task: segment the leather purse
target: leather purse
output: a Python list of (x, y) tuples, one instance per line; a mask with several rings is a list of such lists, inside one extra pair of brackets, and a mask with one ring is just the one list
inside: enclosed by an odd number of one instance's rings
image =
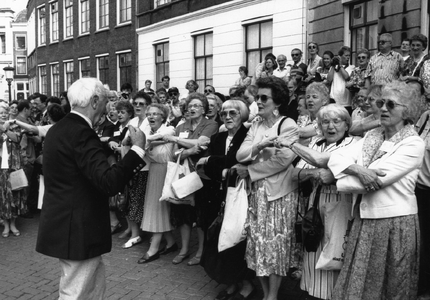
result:
[(319, 206), (319, 200), (321, 192), (322, 187), (323, 186), (319, 185), (315, 194), (313, 205), (305, 214), (302, 218), (302, 240), (305, 248), (307, 252), (316, 252), (320, 244), (324, 234), (324, 225), (321, 218), (318, 206)]

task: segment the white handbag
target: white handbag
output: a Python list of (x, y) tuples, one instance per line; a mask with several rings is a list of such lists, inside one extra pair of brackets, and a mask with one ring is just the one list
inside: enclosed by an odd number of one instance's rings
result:
[(11, 188), (13, 191), (20, 190), (26, 187), (28, 187), (28, 180), (23, 169), (19, 169), (10, 173), (10, 177), (9, 180), (11, 184)]
[(197, 173), (197, 172), (194, 171), (177, 180), (172, 183), (172, 189), (177, 198), (181, 199), (186, 197), (194, 193), (203, 187), (203, 184), (200, 178)]

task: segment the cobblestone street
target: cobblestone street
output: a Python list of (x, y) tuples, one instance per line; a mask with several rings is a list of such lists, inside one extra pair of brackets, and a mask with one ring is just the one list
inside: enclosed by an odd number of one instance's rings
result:
[[(103, 256), (106, 267), (107, 286), (106, 299), (169, 299), (212, 300), (225, 286), (219, 285), (208, 277), (201, 266), (188, 267), (185, 263), (177, 265), (170, 263), (176, 253), (168, 254), (153, 262), (147, 264), (139, 265), (137, 261), (149, 247), (149, 234), (142, 235), (144, 242), (129, 249), (122, 249), (121, 245), (125, 242), (114, 234), (112, 252)], [(0, 238), (0, 299), (58, 299), (58, 288), (60, 273), (58, 260), (40, 254), (34, 251), (37, 235), (39, 216), (37, 215), (32, 219), (18, 218), (17, 225), (21, 232), (21, 237)], [(299, 282), (288, 279), (285, 279), (280, 290), (279, 299), (301, 300), (305, 298), (299, 288)], [(262, 292), (257, 279), (255, 279), (259, 291), (251, 300), (262, 299)], [(197, 238), (193, 230), (192, 247), (193, 251), (197, 249)]]

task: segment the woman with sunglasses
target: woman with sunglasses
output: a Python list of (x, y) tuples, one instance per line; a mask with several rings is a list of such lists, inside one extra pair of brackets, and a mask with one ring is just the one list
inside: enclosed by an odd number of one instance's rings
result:
[(305, 77), (305, 82), (309, 82), (313, 79), (315, 78), (315, 75), (317, 72), (318, 65), (319, 67), (323, 58), (318, 55), (319, 50), (319, 46), (317, 43), (313, 42), (309, 42), (308, 45), (308, 52), (309, 56), (307, 69), (307, 73)]
[(376, 104), (376, 100), (381, 99), (382, 91), (382, 85), (372, 85), (366, 90), (361, 90), (360, 93), (365, 92), (366, 94), (361, 105), (362, 110), (368, 115), (362, 119), (354, 120), (349, 131), (350, 134), (356, 136), (364, 136), (366, 132), (381, 126), (380, 116), (381, 114), (379, 107)]
[[(207, 155), (207, 148), (210, 142), (210, 137), (218, 132), (218, 124), (214, 121), (206, 119), (205, 116), (209, 109), (208, 101), (205, 95), (198, 93), (191, 93), (186, 100), (186, 107), (189, 113), (189, 120), (187, 120), (176, 128), (175, 136), (171, 135), (164, 136), (163, 140), (167, 142), (172, 142), (175, 144), (174, 153), (179, 149), (184, 149), (181, 155), (181, 159), (188, 159), (191, 170), (199, 159)], [(172, 261), (173, 264), (178, 264), (182, 262), (190, 256), (189, 249), (189, 245), (192, 225), (196, 222), (199, 243), (197, 252), (194, 257), (189, 260), (187, 266), (199, 265), (203, 250), (204, 238), (204, 232), (210, 224), (206, 216), (207, 212), (208, 200), (204, 195), (204, 187), (195, 193), (195, 207), (188, 205), (181, 205), (171, 204), (171, 215), (170, 217), (172, 225), (180, 228), (182, 243), (182, 247), (179, 254)], [(208, 183), (203, 180), (204, 185)]]
[(247, 225), (246, 229), (248, 234), (246, 256), (248, 268), (254, 270), (259, 278), (263, 288), (265, 300), (276, 300), (282, 277), (287, 275), (289, 268), (298, 266), (299, 245), (295, 243), (294, 230), (294, 224), (296, 219), (297, 197), (297, 183), (292, 182), (293, 162), (295, 154), (288, 149), (275, 149), (273, 142), (279, 133), (287, 137), (298, 139), (298, 131), (296, 123), (291, 118), (285, 118), (289, 98), (287, 85), (281, 78), (270, 77), (257, 80), (258, 92), (256, 99), (259, 111), (258, 115), (263, 119), (253, 123), (236, 156), (238, 161), (243, 164), (234, 166), (241, 178), (247, 178), (251, 184), (251, 193), (249, 197), (249, 208)]
[[(223, 103), (220, 114), (225, 126), (227, 130), (216, 135), (212, 136), (209, 148), (209, 156), (199, 160), (198, 165), (202, 167), (197, 169), (202, 170), (205, 177), (210, 178), (211, 182), (207, 190), (211, 205), (210, 209), (212, 214), (208, 222), (212, 222), (217, 216), (221, 208), (221, 204), (225, 199), (227, 191), (228, 182), (226, 182), (227, 173), (233, 166), (237, 164), (236, 154), (239, 148), (246, 136), (248, 129), (242, 124), (249, 119), (249, 110), (246, 104), (240, 98), (234, 98)], [(219, 283), (228, 285), (226, 289), (220, 292), (216, 298), (220, 300), (235, 299), (235, 293), (241, 294), (244, 298), (239, 299), (247, 299), (254, 289), (250, 281), (255, 275), (247, 267), (244, 259), (246, 244), (246, 240), (231, 248), (216, 254), (219, 264), (219, 268), (214, 276), (215, 270), (210, 270), (209, 275)], [(201, 264), (206, 268), (204, 259)], [(204, 257), (209, 254), (204, 252)]]
[(366, 49), (361, 49), (357, 51), (357, 55), (358, 67), (354, 68), (354, 69), (351, 73), (349, 81), (346, 82), (346, 86), (354, 96), (360, 89), (365, 87), (365, 74), (370, 57), (370, 52)]
[(339, 192), (353, 193), (358, 195), (354, 208), (354, 220), (346, 248), (344, 263), (333, 293), (333, 300), (356, 299), (417, 299), (417, 290), (419, 251), (419, 227), (417, 203), (414, 191), (424, 154), (425, 144), (413, 128), (420, 109), (420, 95), (414, 88), (403, 82), (395, 81), (382, 87), (382, 98), (375, 101), (381, 112), (381, 127), (368, 132), (365, 137), (352, 146), (332, 153), (327, 165), (337, 180), (336, 186)]
[(428, 40), (426, 36), (422, 34), (416, 34), (411, 39), (411, 55), (406, 59), (401, 79), (407, 82), (412, 81), (419, 81), (420, 71), (424, 63), (424, 62), (428, 60), (428, 54), (425, 54), (425, 49), (427, 48)]

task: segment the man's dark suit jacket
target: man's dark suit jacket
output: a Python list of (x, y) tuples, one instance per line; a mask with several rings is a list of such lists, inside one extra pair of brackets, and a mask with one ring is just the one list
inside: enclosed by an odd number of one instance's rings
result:
[(122, 161), (115, 165), (110, 167), (100, 141), (96, 133), (82, 117), (74, 113), (70, 113), (51, 128), (48, 133), (45, 140), (43, 170), (45, 177), (45, 190), (43, 206), (40, 219), (36, 251), (46, 255), (62, 259), (77, 260), (83, 260), (95, 257), (111, 251), (111, 237), (108, 198), (123, 190), (125, 185), (132, 177), (136, 169), (140, 169), (144, 164), (143, 160), (133, 151), (129, 151)]

